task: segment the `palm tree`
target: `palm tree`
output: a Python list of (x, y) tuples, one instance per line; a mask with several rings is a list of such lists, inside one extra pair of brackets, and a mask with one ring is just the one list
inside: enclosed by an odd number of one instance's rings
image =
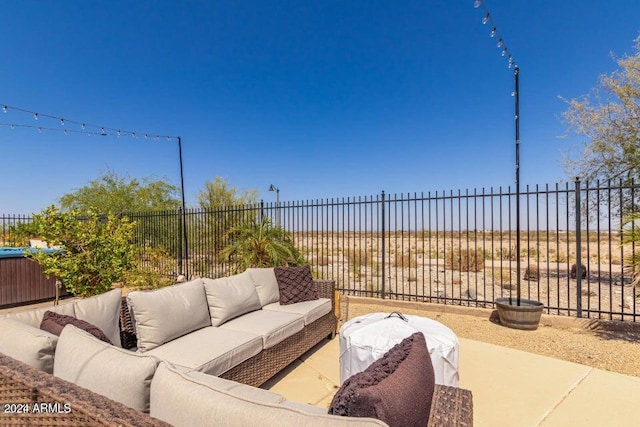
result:
[(252, 267), (294, 266), (306, 263), (303, 257), (294, 245), (289, 233), (281, 227), (273, 225), (271, 219), (265, 216), (259, 221), (253, 219), (233, 227), (229, 232), (230, 242), (220, 253), (221, 257), (231, 260), (234, 272), (240, 272)]
[(625, 273), (632, 275), (632, 285), (637, 286), (640, 281), (640, 250), (635, 250), (635, 245), (640, 245), (640, 213), (633, 213), (626, 217), (624, 223), (627, 227), (622, 230), (622, 245), (631, 245), (630, 252), (625, 257), (624, 263), (625, 265)]

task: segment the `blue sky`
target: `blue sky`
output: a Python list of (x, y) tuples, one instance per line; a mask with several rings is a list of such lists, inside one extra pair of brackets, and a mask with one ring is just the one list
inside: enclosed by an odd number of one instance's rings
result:
[[(187, 205), (193, 205), (205, 182), (219, 175), (240, 189), (258, 189), (264, 201), (274, 201), (275, 195), (266, 191), (271, 183), (280, 188), (281, 200), (306, 200), (388, 193), (437, 191), (514, 185), (514, 123), (513, 74), (482, 21), (482, 9), (473, 9), (473, 0), (315, 1), (286, 0), (268, 1), (3, 1), (0, 20), (2, 60), (0, 64), (0, 103), (54, 116), (121, 129), (182, 137)], [(593, 0), (485, 0), (485, 4), (520, 68), (521, 152), (521, 185), (565, 181), (562, 153), (582, 140), (576, 137), (558, 138), (566, 129), (559, 116), (567, 107), (558, 97), (572, 98), (588, 93), (600, 76), (617, 68), (610, 55), (633, 54), (633, 40), (640, 35), (640, 3), (636, 0), (597, 1)], [(179, 185), (178, 151), (176, 142), (81, 135), (0, 126), (0, 156), (5, 179), (0, 180), (0, 213), (35, 213), (109, 169), (132, 177), (159, 177)], [(59, 122), (9, 109), (0, 122), (59, 128)]]

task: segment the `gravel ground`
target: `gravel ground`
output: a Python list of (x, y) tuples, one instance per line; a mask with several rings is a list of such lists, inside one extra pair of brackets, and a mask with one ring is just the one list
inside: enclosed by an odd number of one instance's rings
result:
[[(427, 304), (412, 303), (394, 308), (381, 304), (376, 304), (374, 300), (366, 299), (373, 302), (362, 302), (363, 298), (358, 298), (358, 302), (350, 298), (348, 306), (343, 296), (341, 300), (341, 313), (340, 318), (342, 322), (363, 314), (380, 311), (387, 312), (397, 310), (405, 314), (415, 314), (431, 318), (444, 324), (450, 328), (460, 337), (485, 342), (586, 365), (600, 369), (640, 377), (640, 329), (637, 324), (624, 327), (618, 322), (593, 322), (587, 327), (576, 322), (576, 327), (542, 324), (534, 331), (524, 331), (507, 328), (500, 325), (498, 320), (491, 315), (489, 310), (466, 309), (470, 314), (436, 311)], [(549, 316), (544, 316), (552, 323), (557, 323)]]

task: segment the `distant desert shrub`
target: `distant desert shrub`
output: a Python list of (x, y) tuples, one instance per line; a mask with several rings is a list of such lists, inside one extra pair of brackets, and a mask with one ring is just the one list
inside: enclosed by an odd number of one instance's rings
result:
[(317, 258), (316, 262), (318, 266), (326, 266), (330, 264), (331, 263), (329, 257), (325, 255), (322, 255)]
[(502, 247), (497, 250), (496, 251), (496, 258), (502, 260), (516, 260), (516, 253), (515, 248), (513, 248), (509, 247), (509, 248)]
[(482, 249), (457, 249), (457, 248), (452, 251), (447, 253), (445, 256), (445, 266), (452, 270), (476, 272), (482, 271), (484, 268), (484, 255)]
[(512, 285), (511, 284), (511, 274), (509, 270), (497, 269), (492, 271), (492, 277), (494, 284), (500, 285), (503, 289), (510, 289)]
[(561, 252), (551, 257), (550, 260), (552, 262), (560, 263), (564, 263), (568, 262), (569, 258), (565, 253)]
[(395, 255), (394, 266), (404, 268), (416, 268), (417, 264), (415, 256), (411, 255), (407, 253), (401, 253), (397, 252)]
[(359, 278), (360, 276), (362, 267), (371, 267), (378, 268), (373, 261), (371, 253), (367, 253), (367, 252), (361, 249), (356, 249), (350, 248), (346, 250), (347, 257), (350, 271)]

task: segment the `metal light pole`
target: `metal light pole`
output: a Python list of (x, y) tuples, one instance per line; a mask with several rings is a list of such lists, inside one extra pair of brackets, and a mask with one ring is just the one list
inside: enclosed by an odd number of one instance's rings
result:
[(279, 188), (275, 187), (272, 183), (267, 191), (273, 192), (274, 190), (276, 193), (276, 223), (279, 228), (280, 226), (280, 211)]
[(520, 131), (519, 126), (520, 122), (519, 107), (519, 68), (509, 50), (506, 43), (499, 33), (492, 17), (486, 7), (483, 0), (474, 0), (473, 4), (475, 8), (482, 8), (484, 12), (482, 20), (483, 25), (489, 24), (490, 32), (490, 37), (497, 40), (496, 46), (500, 49), (502, 56), (508, 59), (508, 64), (509, 68), (513, 67), (514, 75), (514, 90), (513, 95), (515, 99), (515, 165), (516, 209), (516, 277), (517, 299), (517, 305), (521, 306), (521, 270), (520, 249), (521, 245), (520, 226), (520, 164), (519, 159), (520, 137)]
[(517, 279), (516, 283), (517, 291), (517, 305), (520, 306), (521, 292), (521, 271), (520, 248), (520, 189), (519, 176), (520, 172), (519, 163), (519, 150), (520, 146), (519, 123), (519, 66), (514, 66), (514, 87), (515, 109), (515, 175), (516, 197), (516, 251), (517, 255), (516, 264)]
[[(176, 137), (178, 141), (179, 155), (180, 172), (181, 194), (181, 209), (182, 213), (181, 217), (182, 225), (182, 229), (184, 244), (184, 258), (180, 258), (179, 269), (179, 274), (183, 274), (183, 265), (184, 260), (188, 260), (188, 240), (187, 234), (186, 215), (185, 193), (184, 188), (183, 161), (181, 136)], [(187, 267), (185, 271), (185, 279), (188, 278), (188, 261), (187, 262)], [(182, 250), (180, 250), (180, 256), (182, 256)]]

